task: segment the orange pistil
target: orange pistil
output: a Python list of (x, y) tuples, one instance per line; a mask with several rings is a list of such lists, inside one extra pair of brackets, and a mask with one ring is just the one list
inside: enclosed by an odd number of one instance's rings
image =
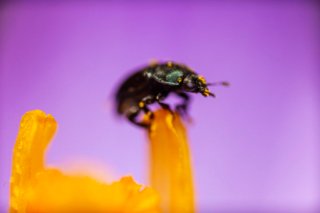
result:
[(156, 112), (149, 132), (150, 145), (150, 176), (151, 186), (159, 192), (160, 196), (161, 207), (163, 212), (195, 212), (194, 201), (194, 194), (192, 172), (187, 137), (186, 130), (178, 114), (173, 115), (169, 112), (165, 110), (160, 110)]

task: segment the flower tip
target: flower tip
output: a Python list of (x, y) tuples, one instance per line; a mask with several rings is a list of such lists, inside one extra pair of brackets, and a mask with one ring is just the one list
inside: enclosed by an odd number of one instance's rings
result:
[(26, 205), (25, 199), (21, 199), (26, 196), (26, 187), (35, 177), (38, 172), (43, 170), (44, 166), (44, 157), (46, 148), (57, 130), (57, 124), (55, 120), (51, 115), (46, 115), (42, 110), (33, 110), (24, 114), (21, 120), (18, 134), (13, 151), (12, 173), (11, 177), (10, 186), (11, 195), (10, 200), (10, 211), (13, 212), (18, 209), (24, 209)]
[(146, 116), (144, 120), (152, 125), (150, 127), (151, 132), (157, 131), (159, 129), (166, 129), (170, 131), (176, 131), (179, 129), (183, 130), (184, 132), (184, 125), (182, 121), (181, 120), (180, 114), (177, 112), (172, 112), (168, 110), (164, 109), (160, 109), (156, 111), (152, 114), (154, 115), (152, 120), (151, 121), (150, 116)]

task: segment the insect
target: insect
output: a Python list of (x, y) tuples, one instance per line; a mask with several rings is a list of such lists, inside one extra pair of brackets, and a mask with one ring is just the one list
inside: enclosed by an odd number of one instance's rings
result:
[(208, 86), (218, 84), (227, 86), (228, 82), (207, 83), (204, 78), (185, 65), (168, 61), (164, 63), (155, 63), (138, 70), (130, 76), (121, 84), (116, 93), (116, 101), (118, 114), (126, 116), (132, 123), (142, 127), (149, 127), (149, 124), (137, 120), (139, 113), (142, 112), (149, 114), (152, 119), (153, 114), (148, 106), (156, 102), (163, 108), (171, 111), (170, 106), (162, 101), (171, 93), (174, 93), (182, 99), (181, 103), (176, 105), (175, 109), (181, 114), (186, 115), (190, 101), (189, 93), (199, 93), (206, 97), (210, 96), (215, 97), (215, 95), (209, 91)]

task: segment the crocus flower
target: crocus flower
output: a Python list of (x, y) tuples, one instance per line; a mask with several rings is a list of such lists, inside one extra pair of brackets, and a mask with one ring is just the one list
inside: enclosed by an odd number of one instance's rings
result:
[(127, 176), (111, 183), (105, 183), (85, 175), (68, 175), (56, 168), (48, 168), (45, 164), (45, 150), (56, 132), (57, 124), (54, 118), (39, 110), (35, 110), (26, 113), (21, 120), (20, 127), (13, 153), (12, 172), (10, 188), (10, 213), (75, 212), (139, 212), (143, 213), (162, 212), (194, 212), (193, 187), (189, 153), (187, 142), (186, 131), (178, 115), (174, 115), (164, 110), (160, 110), (155, 113), (155, 117), (148, 132), (150, 148), (150, 180), (151, 186), (144, 186), (135, 182), (133, 177)]

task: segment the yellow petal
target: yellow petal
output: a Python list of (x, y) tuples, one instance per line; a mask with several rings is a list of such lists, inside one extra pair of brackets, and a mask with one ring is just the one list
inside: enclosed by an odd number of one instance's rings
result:
[(173, 115), (169, 112), (165, 110), (160, 110), (155, 113), (155, 117), (151, 124), (151, 128), (149, 132), (150, 146), (150, 176), (151, 186), (160, 193), (161, 201), (161, 207), (163, 212), (195, 212), (194, 201), (194, 193), (190, 157), (187, 139), (186, 130), (178, 114)]
[(69, 212), (145, 212), (159, 212), (159, 196), (154, 190), (148, 187), (144, 187), (134, 182), (133, 178), (129, 177), (125, 177), (120, 180), (110, 184), (103, 183), (89, 176), (73, 176), (64, 174), (57, 169), (47, 169), (44, 162), (45, 150), (56, 130), (57, 124), (52, 116), (48, 115), (41, 111), (37, 110), (26, 113), (22, 119), (19, 132), (13, 153), (13, 161), (11, 181), (10, 208), (11, 213), (20, 213)]

